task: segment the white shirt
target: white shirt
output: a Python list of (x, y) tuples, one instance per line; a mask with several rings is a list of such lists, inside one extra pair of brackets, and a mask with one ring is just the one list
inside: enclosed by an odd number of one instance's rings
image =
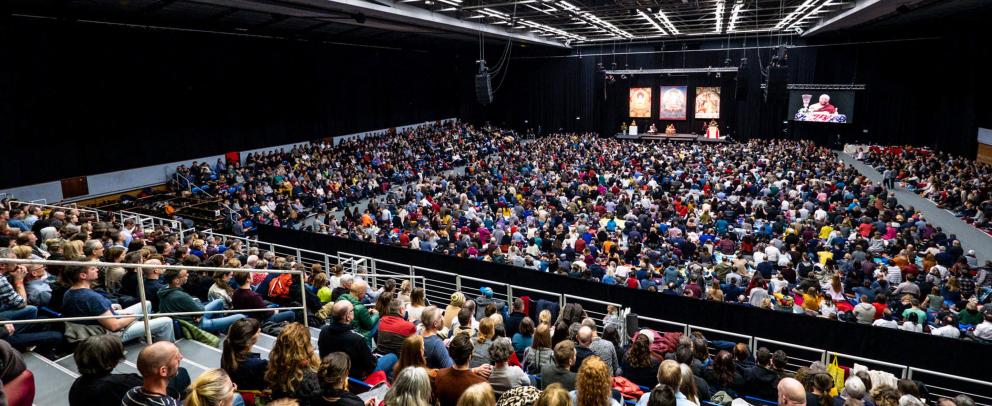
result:
[(986, 340), (992, 340), (992, 322), (984, 321), (975, 327), (974, 334), (977, 337)]
[(880, 319), (875, 320), (872, 325), (875, 326), (879, 327), (892, 328), (899, 328), (898, 322), (894, 320), (885, 320), (884, 318), (880, 318)]
[(956, 326), (950, 325), (946, 325), (941, 327), (940, 327), (931, 331), (932, 335), (948, 337), (953, 338), (960, 338), (960, 330)]
[(920, 333), (922, 332), (923, 328), (921, 324), (915, 324), (907, 321), (902, 324), (903, 325), (899, 329), (906, 331), (910, 331)]

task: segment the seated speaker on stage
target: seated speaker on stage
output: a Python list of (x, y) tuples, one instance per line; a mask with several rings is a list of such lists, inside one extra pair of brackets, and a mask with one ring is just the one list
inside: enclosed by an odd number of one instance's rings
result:
[(668, 135), (676, 135), (676, 130), (674, 124), (670, 124), (666, 127), (665, 132), (665, 134)]
[(708, 125), (706, 131), (706, 138), (715, 139), (720, 139), (719, 130), (716, 120), (711, 120)]
[(648, 131), (646, 131), (650, 134), (654, 134), (657, 133), (657, 129), (655, 124), (653, 122), (649, 127)]

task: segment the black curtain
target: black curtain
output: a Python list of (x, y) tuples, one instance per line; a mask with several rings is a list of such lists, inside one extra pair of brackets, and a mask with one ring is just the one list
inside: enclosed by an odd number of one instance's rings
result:
[[(651, 86), (653, 91), (652, 120), (662, 129), (669, 122), (653, 120), (657, 117), (659, 85), (688, 85), (691, 93), (694, 86), (719, 84), (722, 89), (721, 132), (740, 138), (801, 138), (826, 143), (840, 138), (843, 142), (926, 145), (974, 158), (978, 126), (992, 127), (992, 100), (986, 96), (992, 87), (981, 61), (992, 57), (992, 47), (984, 46), (984, 35), (975, 24), (952, 24), (915, 31), (909, 30), (847, 33), (810, 39), (794, 38), (784, 41), (790, 43), (788, 83), (865, 84), (867, 89), (856, 92), (854, 123), (839, 125), (789, 122), (785, 99), (765, 100), (760, 87), (765, 80), (764, 71), (779, 41), (776, 37), (744, 40), (687, 42), (684, 51), (679, 43), (632, 45), (615, 51), (627, 53), (614, 55), (611, 46), (576, 48), (570, 55), (531, 55), (511, 60), (511, 72), (492, 106), (481, 108), (474, 102), (462, 109), (463, 117), (520, 128), (543, 124), (544, 130), (594, 131), (604, 135), (616, 134), (622, 121), (629, 123), (627, 93), (630, 87)], [(701, 68), (740, 64), (743, 56), (748, 62), (737, 75), (725, 75), (720, 79), (702, 74), (667, 77), (639, 75), (609, 85), (597, 71), (597, 62), (608, 69)], [(679, 132), (701, 131), (701, 121), (693, 120), (691, 109), (687, 121), (675, 123)], [(746, 82), (746, 96), (736, 97), (735, 79)]]
[(833, 351), (841, 353), (979, 379), (992, 379), (992, 372), (984, 362), (963, 361), (992, 359), (992, 346), (961, 340), (916, 333), (765, 310), (718, 302), (685, 298), (568, 278), (533, 270), (335, 237), (313, 233), (259, 225), (259, 239), (266, 242), (334, 254), (339, 251), (505, 283), (622, 304), (640, 315)]
[(455, 81), (457, 55), (448, 49), (442, 52), (418, 52), (193, 33), (131, 29), (93, 25), (17, 19), (6, 23), (0, 45), (0, 132), (6, 154), (0, 162), (0, 187), (25, 185), (73, 176), (94, 174), (241, 150), (276, 145), (457, 116), (460, 103)]

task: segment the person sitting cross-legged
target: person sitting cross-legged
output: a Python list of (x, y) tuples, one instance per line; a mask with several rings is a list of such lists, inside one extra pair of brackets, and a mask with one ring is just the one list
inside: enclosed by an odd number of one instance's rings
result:
[[(98, 268), (91, 266), (70, 266), (65, 268), (61, 275), (65, 283), (71, 287), (64, 295), (63, 304), (63, 317), (122, 316), (120, 317), (78, 321), (72, 323), (87, 326), (99, 326), (109, 332), (119, 333), (123, 343), (140, 338), (144, 335), (144, 324), (148, 323), (154, 341), (175, 341), (172, 319), (165, 317), (160, 317), (140, 322), (141, 302), (123, 309), (119, 305), (113, 304), (104, 296), (91, 289), (91, 283), (99, 277)], [(67, 329), (66, 336), (70, 336), (70, 331), (75, 330), (67, 321)], [(150, 309), (151, 303), (146, 301), (146, 306)]]
[[(181, 312), (191, 312), (216, 311), (224, 309), (224, 299), (213, 300), (205, 306), (181, 288), (189, 276), (187, 270), (167, 269), (162, 276), (162, 281), (168, 285), (158, 291), (159, 303), (159, 310), (164, 313)], [(186, 321), (195, 324), (200, 328), (211, 333), (217, 333), (226, 332), (232, 323), (247, 316), (243, 314), (232, 314), (206, 313), (201, 316), (176, 316), (177, 319)]]

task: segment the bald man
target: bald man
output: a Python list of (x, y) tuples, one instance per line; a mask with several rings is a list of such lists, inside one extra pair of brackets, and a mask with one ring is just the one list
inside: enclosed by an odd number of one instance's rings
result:
[(180, 372), (179, 364), (183, 358), (178, 348), (172, 342), (160, 341), (148, 346), (141, 350), (137, 362), (137, 367), (142, 376), (143, 384), (128, 391), (122, 400), (121, 406), (144, 406), (148, 405), (165, 406), (180, 406), (180, 400), (169, 396), (168, 391), (169, 381), (177, 376)]
[(357, 278), (353, 283), (349, 293), (341, 295), (338, 300), (345, 300), (351, 303), (354, 308), (354, 318), (351, 323), (355, 332), (360, 334), (365, 337), (368, 343), (371, 344), (371, 338), (377, 325), (380, 315), (373, 309), (369, 309), (362, 303), (368, 291), (368, 285), (366, 281)]
[(799, 381), (793, 378), (782, 378), (777, 386), (778, 396), (778, 402), (780, 406), (806, 406), (806, 394), (805, 389)]
[(348, 355), (351, 361), (351, 369), (348, 375), (362, 381), (371, 373), (379, 370), (390, 371), (397, 358), (395, 354), (387, 354), (377, 358), (373, 354), (364, 336), (356, 332), (353, 327), (353, 322), (355, 315), (355, 306), (350, 302), (343, 299), (334, 303), (331, 308), (331, 324), (324, 326), (321, 330), (318, 341), (318, 348), (321, 358), (333, 352), (343, 352)]
[(592, 343), (594, 335), (592, 329), (587, 326), (581, 326), (576, 334), (575, 338), (576, 346), (575, 344), (576, 358), (575, 362), (572, 366), (572, 372), (577, 372), (584, 359), (595, 354), (590, 347)]

